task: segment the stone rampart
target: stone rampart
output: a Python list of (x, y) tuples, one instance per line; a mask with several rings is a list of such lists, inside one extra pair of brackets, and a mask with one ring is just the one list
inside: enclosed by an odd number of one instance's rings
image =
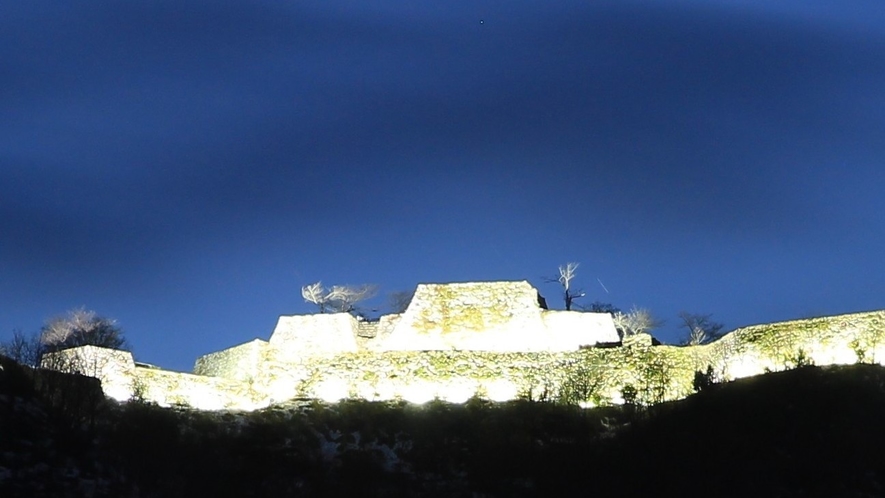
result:
[(269, 346), (269, 342), (259, 339), (251, 341), (228, 349), (202, 356), (196, 360), (193, 372), (197, 375), (218, 377), (249, 382), (259, 375), (263, 358), (263, 353)]
[[(590, 348), (566, 351), (525, 352), (465, 351), (361, 351), (294, 362), (271, 345), (260, 349), (260, 369), (250, 383), (228, 379), (225, 385), (232, 393), (223, 402), (193, 395), (205, 406), (211, 404), (232, 407), (261, 406), (294, 398), (318, 398), (332, 401), (345, 398), (421, 402), (436, 398), (459, 403), (476, 394), (494, 400), (507, 400), (522, 396), (536, 399), (562, 397), (591, 404), (621, 403), (624, 386), (636, 388), (638, 402), (649, 403), (682, 398), (692, 393), (694, 375), (712, 366), (715, 379), (728, 380), (792, 368), (804, 362), (820, 365), (855, 363), (859, 361), (882, 363), (885, 358), (885, 311), (753, 326), (737, 330), (711, 344), (691, 347), (654, 346), (650, 336), (631, 336), (624, 347)], [(174, 385), (173, 392), (183, 392), (181, 385)], [(168, 403), (177, 399), (168, 397), (163, 400)]]
[(716, 351), (712, 363), (722, 377), (731, 379), (755, 375), (768, 371), (777, 371), (792, 367), (804, 362), (819, 365), (866, 363), (885, 364), (885, 311), (875, 311), (751, 326), (739, 329), (727, 335), (715, 343)]
[[(478, 282), (419, 285), (406, 311), (401, 314), (381, 316), (378, 321), (363, 321), (346, 313), (281, 316), (269, 343), (293, 361), (363, 351), (414, 351), (437, 350), (520, 352), (566, 351), (602, 343), (620, 342), (610, 314), (547, 310), (543, 299), (527, 281), (503, 282)], [(215, 361), (228, 362), (224, 358), (207, 355), (203, 363)], [(201, 364), (200, 373), (210, 368)]]
[(163, 406), (188, 406), (203, 410), (252, 410), (264, 407), (270, 404), (262, 390), (256, 390), (251, 382), (146, 368), (136, 368), (133, 383), (133, 391), (126, 399), (136, 396)]
[[(183, 404), (203, 409), (229, 409), (250, 410), (295, 398), (394, 400), (420, 402), (435, 398), (460, 402), (475, 394), (499, 401), (522, 396), (536, 399), (561, 397), (590, 404), (621, 403), (626, 385), (635, 388), (638, 402), (649, 403), (682, 398), (691, 393), (695, 373), (710, 370), (716, 379), (723, 381), (811, 364), (885, 363), (885, 310), (752, 326), (733, 331), (712, 344), (690, 347), (656, 346), (648, 335), (628, 336), (619, 347), (579, 348), (615, 334), (608, 315), (545, 310), (538, 304), (536, 292), (526, 282), (475, 285), (421, 286), (411, 307), (403, 315), (390, 315), (368, 326), (345, 314), (282, 317), (270, 342), (257, 340), (199, 358), (193, 375), (143, 367), (134, 363), (130, 353), (87, 346), (45, 356), (44, 366), (57, 369), (74, 368), (81, 373), (99, 377), (106, 395), (122, 401), (134, 395), (165, 405)], [(516, 341), (521, 351), (510, 351), (511, 343), (499, 348), (497, 341)]]
[(131, 394), (134, 375), (136, 368), (133, 356), (130, 352), (87, 345), (44, 355), (41, 361), (41, 367), (71, 373), (76, 373), (97, 378), (102, 380), (102, 389), (107, 396), (118, 400), (124, 400), (129, 398)]
[(577, 349), (582, 345), (619, 341), (610, 315), (570, 312), (554, 312), (546, 310), (538, 291), (526, 281), (511, 282), (481, 282), (438, 284), (419, 284), (408, 308), (380, 347), (380, 351), (407, 351), (440, 350), (516, 352), (567, 351)]
[(333, 314), (322, 314), (281, 316), (270, 338), (270, 344), (291, 358), (298, 358), (319, 357), (358, 351), (357, 339), (358, 324), (356, 319), (348, 313), (335, 313)]
[(362, 337), (358, 338), (359, 348), (361, 350), (378, 352), (386, 350), (388, 339), (399, 323), (402, 320), (403, 314), (382, 315), (375, 325), (375, 337)]

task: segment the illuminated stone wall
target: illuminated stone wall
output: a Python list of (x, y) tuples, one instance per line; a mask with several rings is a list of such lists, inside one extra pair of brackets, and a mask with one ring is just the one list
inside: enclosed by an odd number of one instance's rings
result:
[[(163, 404), (185, 404), (204, 409), (254, 409), (300, 396), (330, 400), (350, 397), (378, 400), (403, 399), (419, 403), (436, 397), (457, 402), (477, 394), (497, 401), (523, 396), (537, 399), (562, 395), (592, 404), (620, 403), (625, 385), (635, 387), (639, 402), (654, 402), (681, 398), (691, 393), (695, 373), (712, 367), (717, 378), (727, 380), (792, 368), (803, 363), (828, 364), (885, 363), (885, 311), (879, 311), (744, 327), (711, 344), (696, 347), (652, 346), (650, 336), (630, 336), (623, 346), (562, 351), (524, 352), (468, 351), (360, 351), (293, 360), (289, 353), (263, 341), (254, 341), (217, 354), (224, 362), (204, 367), (219, 377), (168, 372), (134, 365), (127, 353), (86, 346), (93, 361), (107, 352), (109, 360), (92, 362), (106, 367), (96, 370), (107, 395), (124, 400), (137, 389), (144, 398)], [(244, 375), (239, 369), (249, 370), (252, 375)]]
[(334, 314), (320, 314), (285, 316), (280, 317), (269, 342), (273, 346), (288, 356), (295, 358), (301, 358), (326, 356), (349, 352), (356, 352), (358, 348), (356, 340), (358, 325), (357, 320), (348, 313), (336, 313)]
[(260, 339), (255, 340), (221, 351), (203, 356), (197, 359), (194, 369), (194, 374), (205, 376), (220, 377), (235, 380), (250, 382), (259, 374), (260, 365), (263, 360), (263, 352), (269, 347), (269, 343)]
[(252, 382), (205, 376), (147, 368), (136, 368), (133, 383), (133, 391), (127, 399), (133, 394), (162, 406), (189, 406), (204, 410), (252, 410), (267, 406), (270, 404), (263, 392), (255, 389)]
[(487, 350), (534, 351), (543, 350), (547, 332), (541, 317), (538, 292), (527, 282), (481, 282), (477, 283), (419, 284), (410, 304), (397, 325), (386, 340), (383, 349), (394, 351), (447, 350)]
[(130, 352), (110, 349), (87, 345), (44, 355), (41, 361), (41, 367), (71, 373), (76, 373), (97, 378), (102, 380), (102, 388), (106, 396), (120, 400), (128, 399), (133, 389), (132, 385), (136, 367), (133, 356)]
[(793, 367), (804, 358), (817, 365), (865, 363), (885, 364), (885, 311), (870, 312), (783, 322), (741, 328), (729, 334), (706, 348), (715, 348), (710, 361), (719, 374), (726, 378), (739, 378), (758, 374), (767, 370), (776, 371)]
[(610, 314), (547, 310), (537, 290), (525, 281), (419, 284), (407, 310), (402, 314), (382, 316), (378, 322), (361, 321), (346, 313), (281, 316), (269, 343), (294, 360), (362, 351), (414, 351), (437, 350), (518, 352), (568, 351), (595, 344), (620, 342)]
[(600, 342), (619, 342), (610, 314), (547, 311), (542, 305), (543, 300), (536, 289), (525, 281), (512, 282), (481, 282), (419, 285), (409, 306), (380, 348), (385, 351), (457, 350), (511, 352), (574, 351), (582, 345), (593, 345)]
[(134, 398), (141, 398), (164, 406), (183, 405), (209, 410), (231, 409), (250, 410), (270, 404), (261, 390), (253, 389), (252, 382), (168, 371), (136, 364), (130, 352), (92, 346), (82, 346), (46, 355), (41, 362), (42, 367), (72, 373), (77, 373), (98, 378), (102, 383), (102, 389), (107, 397), (124, 402)]

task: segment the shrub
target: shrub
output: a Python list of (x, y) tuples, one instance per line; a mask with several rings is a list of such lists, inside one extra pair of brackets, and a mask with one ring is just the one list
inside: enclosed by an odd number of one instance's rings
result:
[(694, 375), (693, 384), (693, 388), (695, 392), (699, 392), (712, 386), (717, 380), (712, 365), (708, 365), (706, 372), (696, 371)]

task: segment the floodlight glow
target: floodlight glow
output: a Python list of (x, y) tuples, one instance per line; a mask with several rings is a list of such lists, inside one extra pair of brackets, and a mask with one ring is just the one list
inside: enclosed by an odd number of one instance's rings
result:
[(766, 368), (772, 369), (773, 366), (770, 361), (762, 361), (757, 354), (749, 353), (750, 352), (736, 358), (737, 361), (732, 361), (727, 364), (727, 372), (732, 379), (738, 379), (757, 375), (765, 372)]
[(224, 408), (224, 403), (218, 396), (214, 396), (201, 386), (192, 386), (187, 388), (183, 394), (187, 405), (196, 409), (209, 411), (216, 410), (220, 410)]
[(132, 397), (133, 391), (131, 386), (131, 382), (126, 384), (119, 382), (108, 382), (102, 381), (102, 387), (105, 395), (119, 402), (126, 402)]
[(366, 399), (387, 400), (394, 400), (397, 396), (397, 390), (395, 385), (391, 381), (385, 380), (380, 380), (374, 387), (372, 394), (372, 398), (368, 398)]
[(464, 381), (458, 382), (457, 381), (437, 386), (438, 388), (439, 398), (448, 402), (455, 403), (464, 403), (476, 393), (477, 389), (477, 385), (474, 383)]
[(517, 398), (519, 390), (513, 382), (501, 379), (496, 379), (489, 382), (484, 385), (486, 398), (492, 401), (499, 402), (509, 401)]
[(264, 393), (267, 401), (265, 405), (274, 403), (272, 401), (283, 401), (293, 398), (297, 393), (297, 386), (295, 381), (291, 379), (278, 379), (269, 384)]
[(405, 401), (416, 404), (423, 404), (432, 400), (437, 396), (433, 384), (426, 382), (416, 382), (404, 386), (400, 392), (400, 397)]
[(859, 360), (858, 353), (846, 345), (841, 345), (823, 349), (817, 348), (811, 351), (809, 356), (814, 363), (818, 365), (832, 364), (845, 365), (856, 364)]
[(331, 403), (337, 402), (348, 397), (349, 391), (349, 385), (341, 379), (336, 377), (332, 377), (318, 384), (315, 389), (315, 396), (324, 401)]

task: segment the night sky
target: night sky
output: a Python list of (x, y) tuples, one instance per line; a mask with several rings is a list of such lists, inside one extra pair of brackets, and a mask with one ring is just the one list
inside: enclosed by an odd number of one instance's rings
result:
[(563, 307), (558, 286), (543, 281), (567, 261), (581, 262), (574, 283), (588, 294), (581, 302), (645, 307), (667, 322), (656, 334), (667, 343), (679, 341), (678, 312), (710, 313), (729, 330), (749, 324), (885, 308), (885, 4), (880, 0), (775, 2), (747, 0), (431, 2), (162, 0), (154, 2), (11, 1), (0, 4), (0, 339), (38, 331), (47, 318), (81, 306), (118, 320), (138, 360), (188, 372), (197, 356), (270, 334), (279, 315), (311, 312), (299, 293), (304, 284), (379, 284), (382, 293), (368, 307), (383, 311), (386, 293), (413, 289), (418, 282), (530, 280), (554, 307)]

